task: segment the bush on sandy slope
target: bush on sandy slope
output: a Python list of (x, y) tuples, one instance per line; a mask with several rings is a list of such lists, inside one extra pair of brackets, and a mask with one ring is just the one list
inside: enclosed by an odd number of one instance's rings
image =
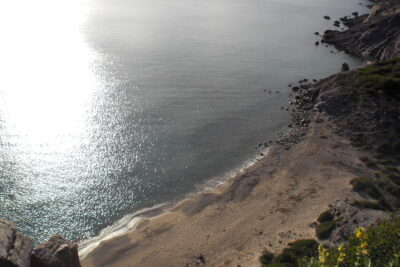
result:
[(358, 76), (360, 85), (366, 89), (370, 93), (374, 94), (380, 90), (382, 90), (386, 95), (394, 97), (400, 97), (400, 59), (393, 59), (388, 61), (383, 62), (363, 68), (358, 71)]
[(298, 266), (303, 267), (327, 267), (348, 266), (371, 267), (393, 267), (400, 266), (400, 219), (398, 218), (382, 222), (380, 225), (371, 227), (367, 229), (361, 227), (357, 229), (356, 233), (350, 237), (346, 245), (342, 245), (337, 247), (329, 248), (320, 245), (318, 249), (318, 256), (314, 257), (305, 257), (301, 259)]
[(318, 225), (316, 229), (316, 236), (320, 239), (326, 239), (328, 238), (335, 227), (335, 222), (333, 221), (327, 221)]
[(288, 247), (283, 250), (281, 254), (280, 254), (275, 257), (272, 254), (272, 259), (270, 253), (266, 251), (263, 254), (260, 258), (260, 262), (262, 263), (262, 267), (298, 267), (298, 259), (305, 256), (309, 257), (313, 257), (317, 255), (318, 242), (312, 239), (302, 239), (288, 244)]
[(327, 221), (332, 221), (334, 218), (330, 210), (326, 210), (325, 212), (321, 213), (317, 219), (318, 222), (320, 223), (329, 222)]

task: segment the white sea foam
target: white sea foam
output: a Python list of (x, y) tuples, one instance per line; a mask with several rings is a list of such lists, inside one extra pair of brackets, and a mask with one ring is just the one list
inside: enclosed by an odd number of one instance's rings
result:
[(146, 213), (153, 211), (157, 209), (161, 209), (168, 206), (170, 203), (161, 203), (163, 204), (156, 205), (150, 208), (146, 208), (138, 211), (132, 214), (128, 214), (113, 224), (100, 231), (98, 235), (82, 241), (79, 244), (79, 256), (82, 260), (84, 258), (92, 251), (103, 241), (116, 237), (120, 236), (135, 229), (139, 222), (146, 216), (142, 216)]
[[(79, 256), (82, 260), (103, 241), (111, 239), (115, 237), (121, 236), (131, 231), (133, 231), (142, 220), (147, 217), (145, 214), (158, 209), (164, 209), (170, 206), (172, 203), (162, 203), (149, 208), (142, 209), (132, 214), (128, 214), (113, 224), (100, 231), (98, 235), (82, 241), (79, 244)], [(269, 147), (263, 149), (254, 157), (243, 162), (242, 164), (220, 176), (211, 179), (198, 187), (196, 191), (187, 195), (184, 199), (192, 196), (198, 193), (212, 190), (238, 174), (244, 172), (248, 168), (252, 166), (269, 153)]]

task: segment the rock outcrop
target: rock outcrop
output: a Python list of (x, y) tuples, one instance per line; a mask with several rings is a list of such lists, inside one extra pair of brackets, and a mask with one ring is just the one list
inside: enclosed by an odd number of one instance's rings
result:
[(359, 16), (346, 20), (345, 24), (349, 26), (349, 29), (344, 31), (338, 31), (326, 30), (323, 36), (323, 42), (335, 45), (339, 49), (351, 54), (367, 59), (374, 60), (384, 60), (400, 56), (400, 2), (396, 0), (388, 0), (386, 1), (381, 1), (373, 7), (370, 15)]
[(33, 241), (29, 238), (16, 231), (16, 227), (13, 223), (0, 219), (0, 266), (5, 267), (80, 267), (80, 263), (78, 253), (78, 245), (65, 239), (58, 235), (54, 236), (34, 250)]
[(31, 239), (27, 237), (16, 231), (15, 225), (7, 221), (0, 219), (0, 266), (9, 267), (30, 267), (30, 258), (31, 252), (33, 248), (33, 243)]
[(80, 265), (78, 253), (78, 245), (65, 239), (58, 235), (53, 235), (49, 240), (33, 250), (31, 259), (32, 267), (79, 267)]
[(372, 225), (378, 225), (382, 220), (390, 218), (386, 212), (380, 210), (366, 209), (360, 209), (353, 206), (347, 201), (343, 200), (339, 200), (334, 202), (331, 208), (332, 213), (336, 222), (336, 226), (329, 238), (329, 239), (324, 242), (333, 245), (337, 245), (341, 244), (347, 240), (350, 235), (354, 233), (357, 228), (362, 226), (366, 228)]

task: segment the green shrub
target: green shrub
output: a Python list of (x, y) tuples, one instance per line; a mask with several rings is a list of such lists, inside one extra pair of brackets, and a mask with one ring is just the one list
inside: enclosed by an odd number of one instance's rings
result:
[(376, 148), (377, 153), (382, 156), (386, 156), (391, 155), (393, 154), (393, 150), (391, 146), (389, 144), (385, 143), (380, 145)]
[(379, 176), (384, 179), (389, 180), (395, 184), (399, 186), (400, 186), (400, 174), (391, 172), (384, 171), (380, 173)]
[(388, 177), (393, 183), (399, 186), (400, 186), (400, 177), (399, 175), (389, 174)]
[(274, 256), (270, 251), (266, 250), (265, 250), (259, 258), (259, 261), (264, 265), (266, 265), (272, 263)]
[(361, 147), (366, 145), (365, 141), (364, 141), (363, 137), (359, 136), (354, 136), (350, 138), (351, 144), (352, 145), (356, 147)]
[(376, 168), (378, 167), (376, 163), (372, 160), (366, 156), (363, 156), (359, 158), (361, 161), (365, 163), (367, 167), (372, 168)]
[(302, 267), (351, 267), (355, 266), (364, 267), (400, 267), (400, 218), (393, 218), (383, 222), (377, 226), (372, 226), (367, 229), (361, 227), (357, 229), (355, 233), (349, 237), (345, 244), (338, 247), (334, 247), (328, 248), (321, 246), (318, 249), (318, 256), (310, 258), (311, 257), (305, 257), (299, 260), (299, 266)]
[(389, 221), (385, 221), (378, 226), (374, 226), (370, 227), (367, 231), (367, 237), (366, 239), (369, 245), (369, 255), (373, 263), (377, 266), (382, 266), (390, 262), (393, 257), (393, 255), (400, 252), (400, 219)]
[(298, 259), (302, 258), (303, 257), (312, 257), (316, 255), (317, 255), (318, 242), (312, 239), (305, 239), (301, 240), (298, 240), (287, 245), (289, 246), (283, 250), (281, 254), (277, 256), (274, 262), (277, 263), (287, 263), (295, 265), (293, 266), (298, 266)]
[(353, 190), (357, 192), (363, 192), (367, 194), (373, 198), (378, 199), (382, 197), (380, 192), (379, 191), (375, 186), (373, 182), (370, 178), (366, 177), (358, 177), (351, 180), (350, 183), (353, 187)]
[(328, 221), (323, 223), (322, 223), (317, 226), (316, 231), (316, 236), (320, 239), (326, 239), (328, 238), (335, 227), (335, 223), (332, 221)]
[(399, 174), (400, 172), (396, 167), (392, 166), (385, 166), (383, 172), (390, 173), (395, 173)]
[(317, 217), (317, 221), (321, 223), (329, 221), (332, 221), (334, 219), (333, 215), (332, 215), (330, 210), (328, 210), (320, 214), (318, 218)]
[(264, 265), (261, 267), (296, 267), (296, 265), (289, 263), (272, 263), (270, 264)]
[(391, 159), (382, 159), (378, 161), (379, 164), (384, 165), (393, 165), (396, 163)]
[(385, 185), (385, 190), (392, 195), (396, 197), (399, 197), (400, 199), (400, 188), (399, 188), (395, 186), (391, 185), (387, 184), (389, 185)]
[(356, 200), (352, 202), (351, 205), (357, 207), (361, 209), (367, 209), (380, 210), (384, 210), (384, 208), (379, 204), (381, 203), (370, 201)]
[(387, 96), (392, 97), (396, 97), (400, 96), (400, 61), (397, 59), (395, 59), (368, 66), (364, 68), (358, 70), (358, 82), (359, 86), (365, 89), (369, 93), (374, 94), (381, 89)]
[(393, 211), (392, 207), (390, 205), (385, 198), (381, 197), (383, 198), (380, 198), (378, 202), (379, 202), (379, 203), (383, 208), (383, 210), (389, 211)]

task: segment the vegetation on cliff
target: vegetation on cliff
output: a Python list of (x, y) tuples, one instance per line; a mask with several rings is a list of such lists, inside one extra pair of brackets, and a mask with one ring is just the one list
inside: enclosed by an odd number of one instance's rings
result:
[(336, 247), (328, 248), (322, 245), (318, 246), (318, 257), (306, 257), (299, 259), (298, 264), (299, 267), (327, 267), (350, 266), (368, 267), (379, 266), (394, 266), (399, 266), (400, 262), (400, 218), (393, 219), (383, 222), (377, 226), (372, 226), (366, 229), (362, 227), (358, 228), (356, 232), (349, 238), (347, 243)]
[(393, 59), (387, 61), (374, 64), (358, 70), (359, 86), (366, 89), (370, 94), (374, 95), (378, 94), (380, 90), (389, 97), (400, 98), (400, 59)]
[(346, 243), (339, 246), (329, 247), (319, 244), (314, 240), (300, 240), (290, 244), (281, 254), (275, 257), (270, 252), (265, 252), (260, 258), (263, 267), (274, 267), (278, 266), (299, 267), (343, 267), (348, 266), (371, 267), (391, 267), (400, 266), (400, 218), (393, 217), (389, 220), (383, 221), (381, 224), (367, 228), (359, 227), (354, 234), (349, 237)]

